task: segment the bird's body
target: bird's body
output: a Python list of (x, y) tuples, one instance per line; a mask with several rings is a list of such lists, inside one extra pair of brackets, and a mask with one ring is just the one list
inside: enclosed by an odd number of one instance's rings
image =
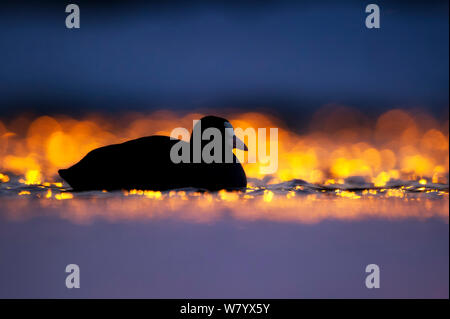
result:
[(171, 160), (170, 152), (175, 143), (184, 143), (192, 151), (192, 143), (185, 142), (164, 136), (148, 136), (118, 144), (110, 145), (93, 150), (71, 168), (59, 170), (59, 174), (75, 190), (105, 190), (128, 189), (163, 190), (191, 187), (213, 190), (239, 188), (246, 187), (247, 182), (244, 170), (233, 154), (233, 163), (212, 163), (208, 164), (203, 162), (197, 163), (175, 163)]

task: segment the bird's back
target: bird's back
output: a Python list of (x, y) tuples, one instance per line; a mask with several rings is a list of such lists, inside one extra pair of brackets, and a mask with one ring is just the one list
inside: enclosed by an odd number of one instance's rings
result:
[(174, 180), (173, 176), (178, 173), (179, 168), (175, 167), (170, 158), (170, 148), (179, 141), (163, 136), (151, 136), (137, 139), (118, 144), (110, 145), (96, 149), (88, 153), (84, 158), (67, 170), (60, 170), (60, 174), (73, 188), (78, 190), (99, 189), (164, 189), (169, 182)]

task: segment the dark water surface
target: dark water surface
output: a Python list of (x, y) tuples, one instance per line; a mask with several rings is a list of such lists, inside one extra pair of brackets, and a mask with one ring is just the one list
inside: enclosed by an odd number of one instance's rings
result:
[[(4, 184), (0, 198), (0, 298), (30, 297), (35, 298), (123, 297), (152, 298), (302, 298), (330, 297), (385, 298), (449, 297), (449, 254), (448, 185), (398, 185), (389, 189), (358, 189), (341, 186), (340, 190), (318, 188), (296, 181), (290, 184), (257, 186), (240, 193), (234, 192), (204, 193), (194, 190), (161, 193), (151, 192), (76, 193), (64, 196), (62, 187), (23, 186), (19, 189)], [(381, 268), (380, 289), (365, 288), (365, 266), (374, 263)], [(81, 275), (81, 288), (68, 290), (65, 285), (67, 264), (79, 264)]]

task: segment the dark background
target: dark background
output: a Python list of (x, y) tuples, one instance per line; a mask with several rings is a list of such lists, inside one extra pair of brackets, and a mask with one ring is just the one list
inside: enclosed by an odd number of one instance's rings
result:
[(158, 109), (187, 110), (234, 108), (240, 110), (263, 110), (274, 113), (294, 123), (299, 123), (322, 105), (332, 103), (355, 107), (368, 114), (378, 114), (385, 110), (397, 107), (428, 110), (436, 116), (448, 119), (449, 52), (448, 1), (374, 1), (381, 7), (381, 29), (367, 29), (364, 22), (366, 17), (365, 6), (372, 2), (356, 1), (243, 1), (74, 1), (81, 9), (81, 29), (65, 29), (65, 6), (72, 2), (56, 1), (3, 1), (0, 12), (0, 117), (7, 117), (28, 111), (39, 114), (54, 113), (76, 114), (92, 111), (114, 112), (126, 110), (149, 111)]

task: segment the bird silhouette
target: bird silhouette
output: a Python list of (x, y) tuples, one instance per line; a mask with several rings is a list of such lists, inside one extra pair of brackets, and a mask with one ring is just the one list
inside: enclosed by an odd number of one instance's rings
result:
[[(234, 135), (233, 127), (226, 119), (214, 116), (206, 116), (196, 123), (190, 138), (190, 143), (166, 136), (149, 136), (132, 140), (119, 144), (110, 145), (98, 148), (91, 151), (77, 163), (67, 169), (59, 169), (59, 174), (75, 191), (131, 189), (154, 190), (165, 190), (190, 187), (212, 190), (244, 188), (247, 184), (246, 176), (242, 166), (232, 151), (235, 148), (247, 150), (246, 145)], [(214, 132), (220, 132), (220, 140), (216, 141), (218, 147), (211, 149), (207, 146), (210, 141), (200, 138), (210, 131), (215, 128)], [(175, 163), (171, 157), (171, 150), (173, 155), (181, 155), (172, 149), (176, 144), (176, 149), (189, 151), (185, 158), (187, 162)], [(201, 156), (199, 152), (211, 155), (217, 160), (212, 161)], [(194, 135), (199, 137), (199, 141), (194, 141)]]

